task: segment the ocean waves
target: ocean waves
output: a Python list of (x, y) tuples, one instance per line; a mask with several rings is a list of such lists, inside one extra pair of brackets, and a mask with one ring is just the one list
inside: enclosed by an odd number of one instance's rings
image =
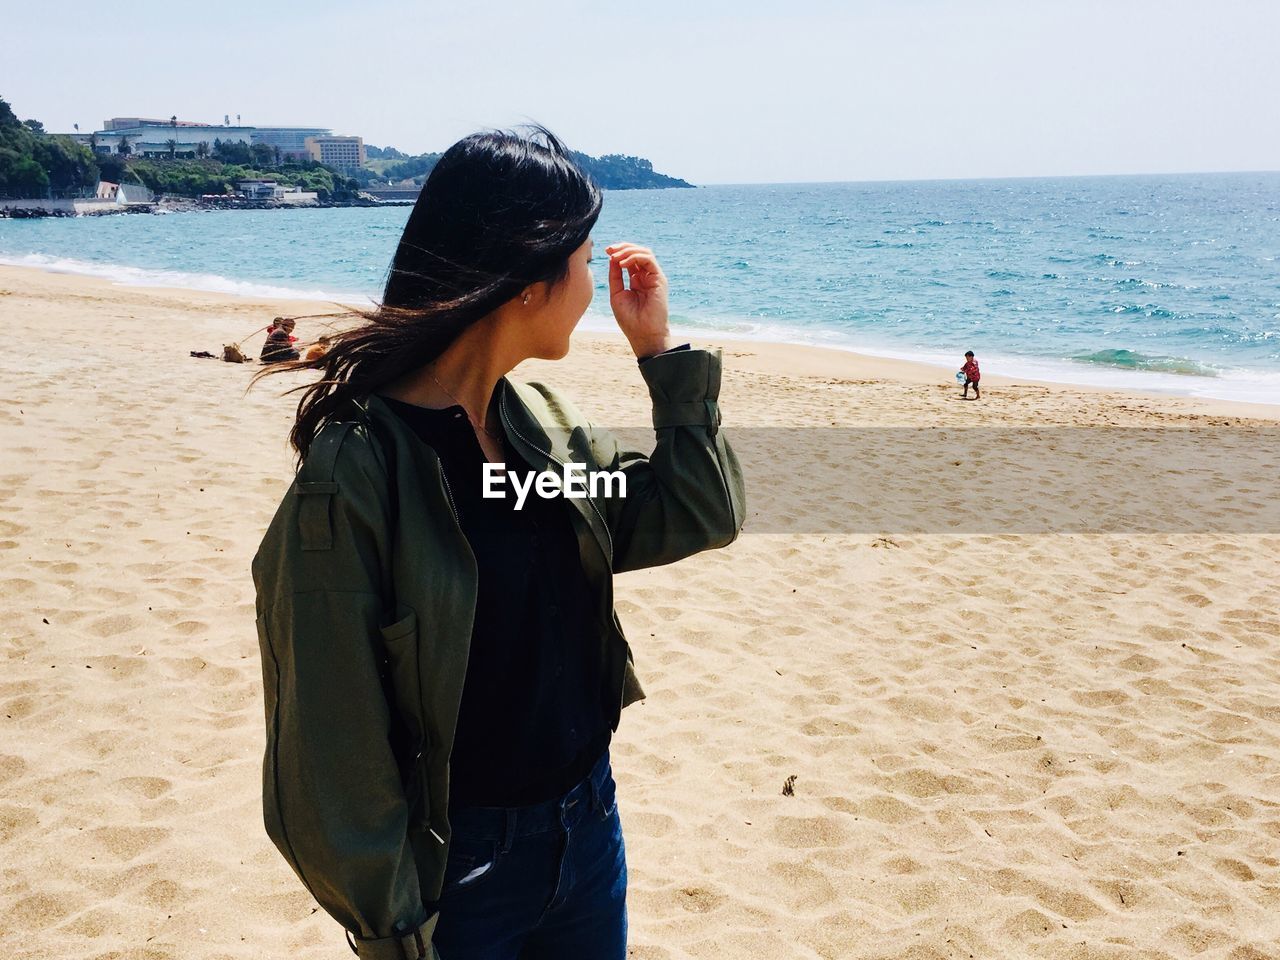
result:
[[(655, 248), (670, 279), (673, 323), (712, 335), (808, 343), (937, 363), (952, 372), (966, 348), (977, 352), (987, 373), (1111, 386), (1134, 387), (1280, 403), (1280, 298), (1275, 278), (1275, 251), (1280, 248), (1280, 173), (1193, 176), (712, 187), (690, 190), (609, 192), (593, 235), (597, 246), (632, 240)], [(408, 210), (355, 208), (0, 222), (0, 261), (102, 277), (118, 283), (185, 287), (244, 296), (292, 297), (365, 304), (379, 295)], [(608, 311), (607, 282), (598, 267), (591, 324)]]
[(368, 303), (370, 298), (351, 292), (333, 292), (322, 289), (252, 282), (215, 274), (143, 268), (119, 264), (93, 262), (33, 253), (15, 256), (0, 255), (0, 264), (35, 268), (51, 272), (96, 277), (121, 285), (187, 289), (227, 294), (236, 296), (331, 301), (348, 304)]
[(1221, 370), (1209, 364), (1185, 358), (1151, 355), (1127, 349), (1107, 349), (1070, 357), (1077, 362), (1108, 366), (1124, 370), (1149, 371), (1187, 376), (1216, 377), (1221, 374)]

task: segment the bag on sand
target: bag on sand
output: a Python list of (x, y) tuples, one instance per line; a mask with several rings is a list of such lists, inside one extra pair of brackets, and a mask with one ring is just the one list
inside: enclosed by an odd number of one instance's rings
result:
[(248, 362), (248, 358), (243, 354), (237, 344), (232, 344), (223, 346), (223, 360), (227, 362), (242, 363)]

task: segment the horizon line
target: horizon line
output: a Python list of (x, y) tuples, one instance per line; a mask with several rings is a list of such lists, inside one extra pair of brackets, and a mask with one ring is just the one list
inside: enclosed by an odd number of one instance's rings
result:
[(1081, 179), (1234, 175), (1269, 175), (1280, 174), (1280, 168), (1274, 169), (1244, 169), (1176, 171), (1054, 174), (1022, 174), (1000, 176), (896, 177), (843, 180), (734, 181), (697, 182), (694, 187), (725, 186), (780, 186), (877, 184), (884, 183), (935, 183)]

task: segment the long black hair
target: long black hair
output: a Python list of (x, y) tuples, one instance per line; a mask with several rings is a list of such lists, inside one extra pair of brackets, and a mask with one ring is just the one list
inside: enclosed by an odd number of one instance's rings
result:
[(355, 400), (436, 358), (465, 329), (536, 282), (558, 283), (568, 275), (569, 256), (586, 241), (602, 209), (601, 189), (577, 166), (565, 145), (545, 127), (534, 124), (524, 134), (502, 130), (469, 135), (448, 148), (431, 171), (406, 224), (391, 264), (381, 304), (369, 310), (353, 310), (365, 323), (333, 333), (327, 352), (320, 359), (278, 363), (254, 376), (307, 368), (324, 369), (323, 379), (304, 387), (290, 441), (302, 461), (320, 428)]

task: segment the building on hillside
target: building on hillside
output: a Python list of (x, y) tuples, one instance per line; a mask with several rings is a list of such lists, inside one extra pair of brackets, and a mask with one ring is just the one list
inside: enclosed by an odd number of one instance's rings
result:
[(274, 199), (278, 192), (282, 192), (283, 188), (274, 180), (238, 180), (236, 186), (238, 193), (249, 199)]
[(318, 199), (318, 194), (313, 191), (304, 191), (301, 187), (280, 185), (277, 181), (263, 180), (243, 180), (237, 182), (237, 193), (247, 199), (256, 200), (277, 200), (287, 202), (304, 202)]
[(200, 122), (177, 120), (176, 116), (169, 118), (116, 117), (104, 121), (103, 130), (109, 132), (146, 126), (208, 127), (210, 124)]
[(406, 179), (393, 184), (371, 184), (361, 190), (380, 201), (411, 201), (416, 200), (422, 189), (422, 185), (411, 179)]
[(118, 184), (107, 181), (99, 181), (96, 190), (96, 199), (105, 200), (112, 200), (122, 205), (141, 203), (151, 203), (155, 197), (150, 190), (141, 184)]
[(251, 143), (252, 127), (236, 127), (178, 122), (140, 120), (132, 126), (122, 125), (122, 117), (107, 121), (112, 127), (89, 135), (77, 134), (74, 139), (87, 145), (94, 140), (96, 153), (105, 155), (119, 153), (120, 142), (126, 139), (132, 155), (146, 157), (168, 157), (170, 153), (169, 140), (174, 141), (174, 156), (190, 158), (198, 155), (200, 142), (206, 144), (208, 150), (212, 150), (214, 141)]
[(345, 170), (356, 170), (366, 163), (366, 153), (362, 138), (355, 136), (313, 136), (306, 138), (305, 144), (313, 159), (327, 166)]
[(127, 140), (131, 155), (145, 157), (169, 157), (193, 158), (200, 155), (200, 144), (204, 143), (211, 152), (215, 141), (251, 145), (262, 144), (280, 151), (281, 158), (290, 157), (312, 158), (325, 165), (345, 170), (356, 170), (366, 162), (366, 151), (361, 137), (333, 136), (331, 129), (314, 127), (266, 127), (218, 125), (171, 119), (132, 117), (114, 117), (104, 121), (103, 129), (92, 134), (73, 134), (73, 139), (88, 146), (91, 142), (99, 155), (117, 154), (122, 140)]
[(149, 203), (154, 200), (154, 195), (150, 189), (140, 184), (120, 184), (117, 193), (117, 201), (122, 204)]
[(255, 144), (260, 143), (280, 149), (282, 156), (297, 157), (307, 157), (311, 155), (306, 142), (309, 137), (331, 137), (332, 131), (327, 128), (297, 127), (255, 127), (251, 135), (251, 142)]

